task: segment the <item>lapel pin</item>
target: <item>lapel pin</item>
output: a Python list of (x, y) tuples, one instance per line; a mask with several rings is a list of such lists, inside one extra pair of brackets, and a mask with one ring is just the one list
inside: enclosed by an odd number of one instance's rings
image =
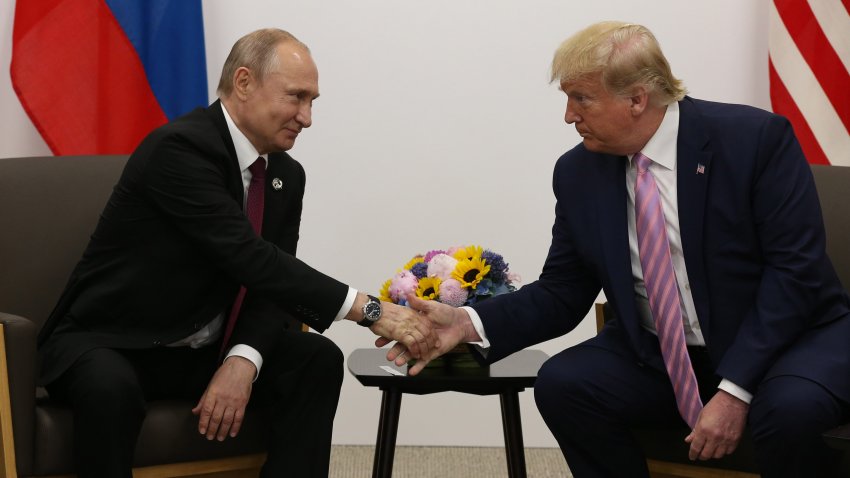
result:
[(704, 174), (705, 172), (705, 167), (703, 164), (699, 163), (698, 164), (696, 170), (696, 174)]
[(281, 179), (277, 178), (273, 178), (272, 183), (272, 187), (277, 191), (281, 190), (283, 186), (283, 183)]

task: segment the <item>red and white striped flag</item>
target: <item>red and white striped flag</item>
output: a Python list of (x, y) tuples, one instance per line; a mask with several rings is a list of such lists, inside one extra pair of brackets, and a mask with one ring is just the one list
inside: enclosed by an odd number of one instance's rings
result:
[(850, 0), (773, 0), (770, 7), (769, 32), (769, 67), (771, 103), (775, 112), (789, 118), (809, 163), (850, 166)]

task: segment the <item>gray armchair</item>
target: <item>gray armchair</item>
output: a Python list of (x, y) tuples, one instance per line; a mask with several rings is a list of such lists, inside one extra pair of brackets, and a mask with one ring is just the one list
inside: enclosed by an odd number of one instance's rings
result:
[[(44, 390), (36, 387), (36, 335), (58, 298), (73, 267), (79, 259), (104, 205), (126, 162), (126, 156), (78, 156), (74, 157), (41, 157), (0, 159), (0, 477), (29, 477), (73, 474), (72, 443), (73, 418), (70, 410), (51, 402)], [(261, 411), (249, 410), (239, 436), (221, 443), (207, 441), (196, 432), (197, 420), (190, 411), (194, 404), (187, 401), (159, 401), (150, 403), (136, 450), (134, 477), (188, 476), (225, 471), (238, 472), (239, 476), (255, 476), (264, 459), (265, 429)]]
[[(683, 441), (689, 430), (633, 430), (635, 437), (644, 449), (652, 477), (667, 477), (719, 478), (724, 477), (755, 478), (759, 477), (750, 440), (746, 435), (735, 452), (719, 460), (690, 462), (687, 457), (688, 447)], [(850, 213), (847, 208), (850, 203), (850, 167), (830, 166), (811, 166), (814, 176), (823, 213), (827, 237), (827, 252), (846, 290), (850, 285)], [(850, 423), (824, 434), (825, 441), (832, 447), (844, 450), (840, 467), (841, 476), (850, 476)], [(600, 331), (605, 321), (612, 318), (612, 313), (607, 304), (596, 304), (596, 328)]]

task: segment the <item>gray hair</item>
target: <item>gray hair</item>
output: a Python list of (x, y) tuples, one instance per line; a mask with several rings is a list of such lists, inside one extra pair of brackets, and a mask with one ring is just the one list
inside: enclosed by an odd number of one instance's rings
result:
[(309, 48), (290, 33), (276, 28), (267, 28), (252, 32), (239, 39), (232, 48), (224, 64), (217, 90), (219, 97), (228, 96), (233, 90), (233, 77), (239, 68), (245, 67), (255, 73), (257, 80), (261, 83), (267, 76), (279, 67), (279, 59), (275, 48), (282, 43), (295, 42), (309, 52)]

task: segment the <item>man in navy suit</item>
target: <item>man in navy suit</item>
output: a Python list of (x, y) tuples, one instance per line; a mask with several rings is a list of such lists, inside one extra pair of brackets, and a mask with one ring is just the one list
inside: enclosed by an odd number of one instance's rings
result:
[[(285, 31), (269, 28), (246, 35), (235, 44), (224, 65), (218, 89), (220, 100), (153, 131), (132, 154), (84, 253), (56, 307), (39, 334), (40, 380), (53, 398), (70, 403), (74, 412), (74, 451), (79, 477), (130, 477), (136, 440), (144, 417), (146, 400), (178, 397), (198, 400), (193, 412), (199, 416), (198, 431), (210, 441), (238, 435), (248, 402), (272, 408), (267, 459), (260, 476), (325, 477), (328, 473), (332, 427), (343, 377), (343, 357), (338, 347), (323, 335), (299, 332), (301, 321), (320, 332), (342, 318), (359, 322), (378, 335), (399, 339), (419, 350), (434, 345), (430, 327), (407, 308), (381, 303), (295, 259), (305, 181), (304, 168), (287, 154), (301, 131), (312, 124), (311, 107), (318, 94), (318, 72), (307, 47)], [(252, 198), (264, 197), (261, 234), (250, 218)], [(371, 237), (379, 226), (377, 219), (364, 217), (362, 235)], [(246, 292), (236, 315), (231, 313), (242, 285)], [(238, 317), (230, 335), (230, 316)], [(291, 317), (298, 326), (288, 327)]]
[[(553, 185), (557, 202), (552, 244), (539, 280), (513, 293), (491, 299), (469, 308), (454, 309), (433, 301), (412, 300), (412, 305), (441, 325), (441, 352), (460, 342), (475, 343), (487, 362), (496, 361), (516, 351), (571, 331), (583, 318), (602, 288), (615, 316), (597, 336), (555, 355), (541, 368), (535, 387), (536, 402), (576, 477), (648, 477), (644, 456), (628, 430), (641, 427), (681, 427), (684, 423), (664, 363), (640, 259), (635, 217), (636, 153), (651, 159), (648, 169), (657, 184), (667, 238), (681, 318), (676, 328), (687, 343), (685, 359), (694, 371), (703, 405), (687, 437), (690, 459), (711, 460), (733, 452), (748, 424), (764, 477), (823, 476), (833, 458), (818, 435), (850, 418), (850, 303), (825, 253), (825, 233), (811, 172), (787, 119), (751, 107), (701, 101), (687, 97), (680, 81), (674, 78), (654, 36), (643, 26), (608, 21), (590, 26), (564, 42), (555, 54), (551, 74), (567, 95), (566, 122), (575, 126), (583, 142), (562, 156), (555, 167)], [(396, 344), (389, 357), (402, 353), (404, 345)]]

